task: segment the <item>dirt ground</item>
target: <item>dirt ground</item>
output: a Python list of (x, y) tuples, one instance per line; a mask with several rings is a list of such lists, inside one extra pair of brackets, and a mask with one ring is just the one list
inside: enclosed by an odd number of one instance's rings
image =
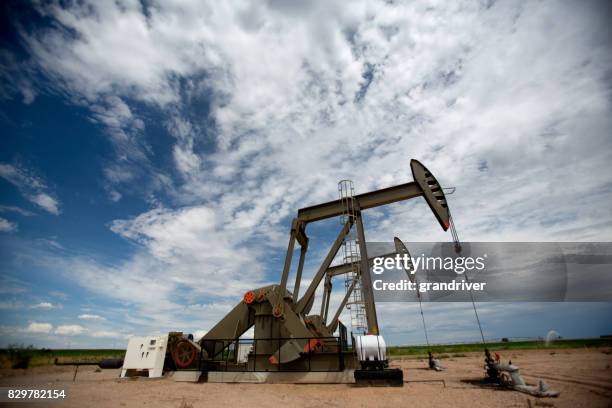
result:
[[(180, 383), (168, 379), (118, 379), (118, 370), (95, 371), (93, 366), (80, 367), (76, 382), (72, 383), (73, 369), (69, 367), (44, 367), (26, 370), (0, 370), (0, 387), (66, 389), (67, 398), (56, 405), (63, 407), (169, 407), (181, 408), (217, 406), (238, 407), (250, 406), (255, 407), (287, 406), (310, 407), (334, 406), (377, 407), (409, 406), (428, 407), (572, 407), (612, 407), (612, 354), (606, 349), (565, 350), (519, 350), (502, 353), (502, 360), (510, 359), (521, 368), (521, 373), (528, 383), (535, 384), (540, 377), (553, 389), (561, 391), (559, 398), (535, 398), (518, 392), (486, 388), (465, 381), (483, 379), (482, 358), (481, 353), (468, 353), (441, 360), (447, 371), (437, 372), (426, 369), (426, 361), (415, 359), (393, 360), (392, 365), (404, 369), (405, 387), (357, 387), (353, 385), (331, 384), (322, 385)], [(22, 402), (13, 404), (18, 407), (28, 406)], [(425, 380), (445, 380), (432, 382), (418, 382)], [(31, 405), (41, 407), (40, 402)]]

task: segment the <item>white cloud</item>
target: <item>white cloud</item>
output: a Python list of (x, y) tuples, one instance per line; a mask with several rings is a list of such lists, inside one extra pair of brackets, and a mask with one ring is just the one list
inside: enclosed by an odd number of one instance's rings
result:
[(0, 232), (12, 232), (17, 231), (18, 227), (15, 223), (9, 221), (1, 217), (0, 218)]
[(56, 305), (53, 304), (49, 302), (40, 302), (31, 306), (32, 309), (50, 309), (61, 308), (61, 306), (56, 304)]
[(68, 299), (68, 295), (63, 292), (54, 290), (53, 290), (49, 292), (49, 295), (65, 300)]
[(117, 191), (113, 190), (109, 192), (109, 199), (110, 197), (111, 201), (116, 202), (120, 201), (122, 197), (122, 194)]
[(4, 301), (0, 301), (0, 309), (3, 310), (15, 310), (23, 308), (24, 306), (22, 302), (15, 300), (2, 300)]
[(0, 276), (0, 294), (18, 294), (30, 291), (29, 290), (30, 284), (22, 280), (8, 276)]
[(17, 300), (6, 300), (4, 301), (0, 301), (0, 309), (10, 309), (14, 310), (23, 309), (44, 309), (48, 310), (53, 309), (61, 309), (63, 305), (57, 304), (53, 304), (49, 302), (41, 302), (29, 305), (25, 304), (23, 301)]
[(56, 237), (52, 237), (48, 238), (40, 238), (36, 240), (36, 243), (42, 244), (44, 246), (50, 248), (54, 250), (63, 250), (64, 248), (56, 239)]
[(123, 338), (123, 334), (111, 331), (99, 330), (101, 331), (95, 331), (91, 333), (91, 337), (100, 338)]
[[(540, 215), (524, 220), (532, 227), (525, 235), (543, 230), (541, 223), (567, 218), (572, 227), (585, 230), (575, 237), (602, 236), (591, 227), (603, 216), (575, 204), (585, 193), (565, 191), (560, 181), (591, 175), (583, 190), (609, 194), (602, 166), (609, 162), (608, 149), (592, 149), (605, 141), (609, 124), (609, 90), (605, 70), (610, 59), (606, 43), (596, 41), (598, 24), (606, 26), (595, 7), (577, 9), (569, 4), (536, 3), (494, 4), (487, 8), (471, 2), (460, 5), (385, 4), (363, 0), (350, 8), (331, 2), (314, 2), (297, 10), (274, 3), (251, 5), (237, 3), (215, 6), (164, 3), (143, 11), (139, 4), (101, 8), (97, 4), (41, 7), (41, 11), (80, 35), (68, 36), (64, 30), (47, 29), (26, 38), (42, 69), (58, 80), (54, 83), (89, 101), (94, 118), (108, 127), (121, 157), (127, 157), (126, 143), (147, 157), (143, 128), (126, 100), (135, 99), (161, 109), (171, 135), (176, 139), (171, 155), (182, 178), (176, 186), (164, 181), (184, 204), (192, 204), (206, 200), (223, 209), (222, 219), (261, 229), (286, 230), (280, 223), (298, 207), (335, 197), (335, 180), (349, 176), (361, 191), (408, 180), (407, 159), (419, 157), (446, 183), (459, 186), (453, 209), (465, 237), (491, 237), (491, 225), (498, 225), (504, 234), (514, 234), (499, 220), (542, 209)], [(210, 100), (214, 128), (187, 117), (191, 101), (205, 93)], [(567, 207), (545, 213), (541, 201), (524, 199), (543, 189), (559, 195), (573, 194)], [(110, 182), (124, 183), (136, 177), (123, 159), (106, 170)], [(215, 153), (198, 154), (197, 145), (208, 142), (213, 134)], [(576, 162), (573, 172), (566, 160), (568, 151), (590, 160)], [(469, 215), (474, 203), (478, 203), (482, 222)], [(571, 29), (547, 21), (566, 21), (571, 16)], [(540, 240), (558, 233), (552, 230), (539, 234)], [(588, 143), (579, 142), (579, 135), (589, 133)], [(509, 206), (509, 201), (526, 207)]]
[(60, 335), (69, 335), (69, 336), (82, 334), (82, 333), (86, 331), (87, 330), (83, 327), (79, 325), (73, 324), (75, 325), (61, 325), (56, 328), (54, 332), (55, 334)]
[(33, 333), (50, 333), (53, 327), (51, 324), (47, 323), (43, 323), (31, 322), (25, 330), (26, 332)]
[(23, 216), (34, 216), (35, 214), (31, 212), (15, 206), (12, 206), (0, 205), (0, 212), (14, 212), (19, 214)]
[(107, 320), (103, 317), (95, 314), (82, 314), (78, 316), (79, 319), (88, 320)]
[[(223, 295), (234, 292), (236, 289), (247, 290), (254, 285), (261, 284), (263, 277), (261, 268), (252, 262), (257, 260), (259, 253), (250, 248), (248, 240), (253, 234), (239, 225), (219, 224), (222, 217), (219, 210), (200, 206), (183, 208), (178, 210), (154, 209), (131, 220), (116, 220), (111, 226), (112, 230), (124, 237), (141, 243), (146, 249), (148, 255), (153, 257), (146, 265), (140, 265), (141, 260), (134, 259), (131, 266), (138, 268), (137, 276), (142, 276), (143, 280), (152, 281), (165, 275), (168, 281), (194, 288), (197, 292), (210, 294)], [(208, 279), (206, 285), (198, 284), (204, 276)], [(247, 267), (250, 271), (246, 277), (243, 272)], [(194, 270), (199, 270), (198, 274), (193, 274)], [(140, 270), (141, 266), (147, 269)]]
[(39, 177), (33, 174), (32, 171), (20, 166), (3, 163), (0, 163), (0, 176), (17, 187), (22, 194), (30, 201), (46, 211), (54, 215), (59, 215), (61, 212), (58, 200), (51, 195), (45, 182)]
[(38, 193), (30, 198), (32, 202), (36, 204), (48, 212), (55, 215), (60, 215), (59, 204), (57, 200), (46, 193)]

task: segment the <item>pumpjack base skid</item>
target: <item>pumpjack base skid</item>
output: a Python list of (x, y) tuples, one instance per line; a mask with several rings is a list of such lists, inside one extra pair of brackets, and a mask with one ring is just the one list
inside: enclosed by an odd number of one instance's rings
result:
[(205, 382), (218, 383), (265, 383), (304, 384), (351, 384), (355, 383), (354, 370), (348, 369), (343, 371), (321, 372), (212, 372), (204, 373), (203, 377)]
[(356, 384), (360, 386), (391, 386), (402, 387), (404, 383), (403, 378), (403, 370), (398, 368), (388, 368), (384, 369), (375, 369), (377, 370), (365, 369), (355, 370), (354, 375)]

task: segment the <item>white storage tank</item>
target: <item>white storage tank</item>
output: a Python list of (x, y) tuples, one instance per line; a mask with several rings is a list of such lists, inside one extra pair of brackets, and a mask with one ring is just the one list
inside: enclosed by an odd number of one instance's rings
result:
[(364, 335), (362, 336), (355, 336), (355, 348), (359, 362), (374, 361), (386, 361), (386, 345), (383, 337), (379, 335)]

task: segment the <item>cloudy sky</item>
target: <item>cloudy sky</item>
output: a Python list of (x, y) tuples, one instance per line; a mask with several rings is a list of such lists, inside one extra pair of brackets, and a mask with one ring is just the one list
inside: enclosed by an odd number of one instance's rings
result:
[[(125, 346), (126, 336), (180, 330), (202, 333), (223, 316), (248, 289), (279, 281), (292, 216), (301, 207), (337, 198), (337, 180), (351, 178), (358, 193), (410, 181), (409, 159), (417, 158), (432, 170), (443, 185), (457, 187), (449, 201), (463, 241), (610, 241), (612, 237), (612, 52), (611, 5), (607, 2), (534, 1), (398, 2), (269, 1), (265, 2), (136, 1), (98, 2), (3, 2), (0, 29), (0, 345), (20, 343), (54, 347)], [(606, 303), (482, 304), (481, 316), (487, 337), (540, 336), (553, 328), (566, 337), (597, 336), (612, 328), (612, 306)], [(448, 241), (422, 199), (366, 212), (367, 238), (378, 241)], [(426, 304), (433, 342), (478, 340), (478, 334), (470, 304)], [(378, 311), (382, 331), (393, 345), (425, 342), (414, 304), (381, 304)], [(306, 274), (309, 279), (337, 231), (337, 219), (310, 226), (311, 252)]]

